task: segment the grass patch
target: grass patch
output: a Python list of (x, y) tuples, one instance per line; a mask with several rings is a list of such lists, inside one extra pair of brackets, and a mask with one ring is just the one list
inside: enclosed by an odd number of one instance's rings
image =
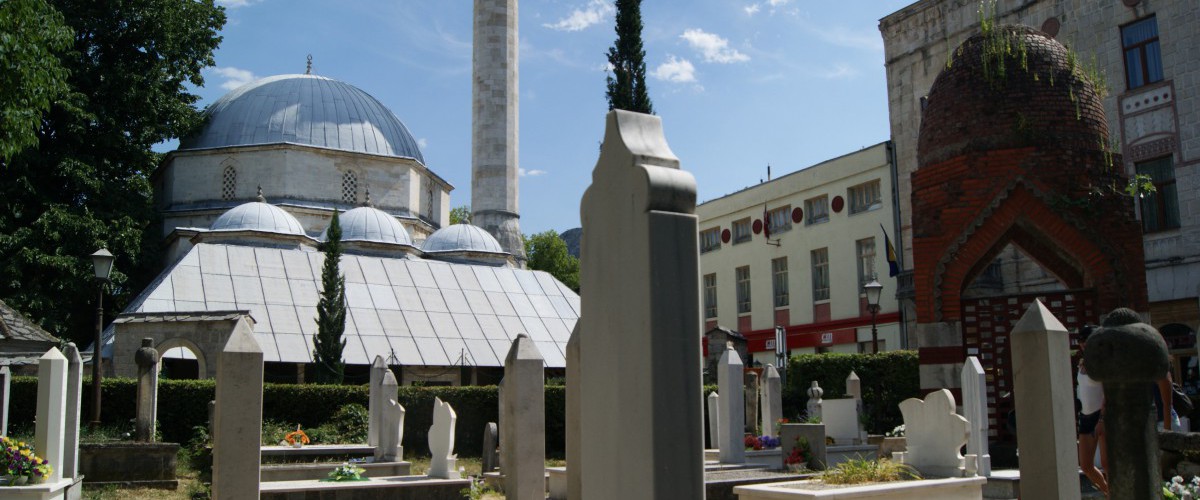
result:
[(859, 459), (848, 460), (824, 472), (821, 476), (821, 480), (830, 484), (856, 484), (921, 479), (920, 474), (913, 467), (886, 459), (876, 460)]

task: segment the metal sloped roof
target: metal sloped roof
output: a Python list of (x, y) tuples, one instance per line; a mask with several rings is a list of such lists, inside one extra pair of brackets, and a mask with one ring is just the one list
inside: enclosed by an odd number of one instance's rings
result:
[[(374, 356), (395, 354), (401, 364), (419, 366), (471, 365), (476, 366), (501, 366), (516, 334), (527, 333), (535, 342), (550, 369), (565, 367), (565, 346), (580, 312), (580, 297), (545, 272), (414, 259), (343, 255), (340, 267), (345, 278), (348, 313), (346, 322), (344, 360), (349, 364), (369, 365)], [(124, 312), (129, 313), (190, 312), (249, 310), (256, 323), (254, 330), (267, 361), (310, 363), (323, 254), (305, 250), (199, 243), (169, 270), (165, 270)], [(111, 349), (112, 329), (105, 336), (106, 351)]]
[(0, 339), (47, 342), (57, 344), (59, 340), (34, 322), (2, 301), (0, 301)]

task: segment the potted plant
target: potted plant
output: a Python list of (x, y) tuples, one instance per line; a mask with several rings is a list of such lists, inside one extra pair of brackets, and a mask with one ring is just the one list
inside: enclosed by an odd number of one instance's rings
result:
[(0, 470), (9, 477), (9, 485), (20, 486), (30, 483), (42, 483), (52, 474), (53, 468), (46, 459), (39, 457), (33, 453), (33, 448), (29, 444), (4, 437), (0, 437), (0, 446), (3, 450), (0, 454)]
[(285, 441), (294, 448), (299, 448), (306, 444), (310, 444), (310, 438), (301, 429), (298, 424), (296, 430), (287, 434), (285, 437)]
[(807, 439), (797, 436), (790, 454), (784, 459), (784, 463), (787, 469), (791, 472), (797, 472), (806, 468), (808, 463), (812, 457), (812, 451)]

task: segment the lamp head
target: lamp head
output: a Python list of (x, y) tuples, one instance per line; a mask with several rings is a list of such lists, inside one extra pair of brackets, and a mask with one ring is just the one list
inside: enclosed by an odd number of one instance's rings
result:
[(94, 268), (95, 276), (98, 279), (108, 281), (115, 258), (107, 249), (103, 248), (90, 255), (91, 256)]
[(873, 279), (868, 283), (862, 286), (866, 296), (868, 304), (872, 306), (878, 306), (883, 285), (879, 283), (876, 279)]

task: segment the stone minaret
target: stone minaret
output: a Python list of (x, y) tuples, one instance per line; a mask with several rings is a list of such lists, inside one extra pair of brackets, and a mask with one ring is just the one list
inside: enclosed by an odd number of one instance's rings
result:
[(507, 252), (513, 255), (520, 266), (524, 268), (525, 257), (519, 224), (518, 201), (518, 40), (517, 0), (474, 0), (472, 98), (473, 102), (472, 144), (472, 223), (490, 232)]

